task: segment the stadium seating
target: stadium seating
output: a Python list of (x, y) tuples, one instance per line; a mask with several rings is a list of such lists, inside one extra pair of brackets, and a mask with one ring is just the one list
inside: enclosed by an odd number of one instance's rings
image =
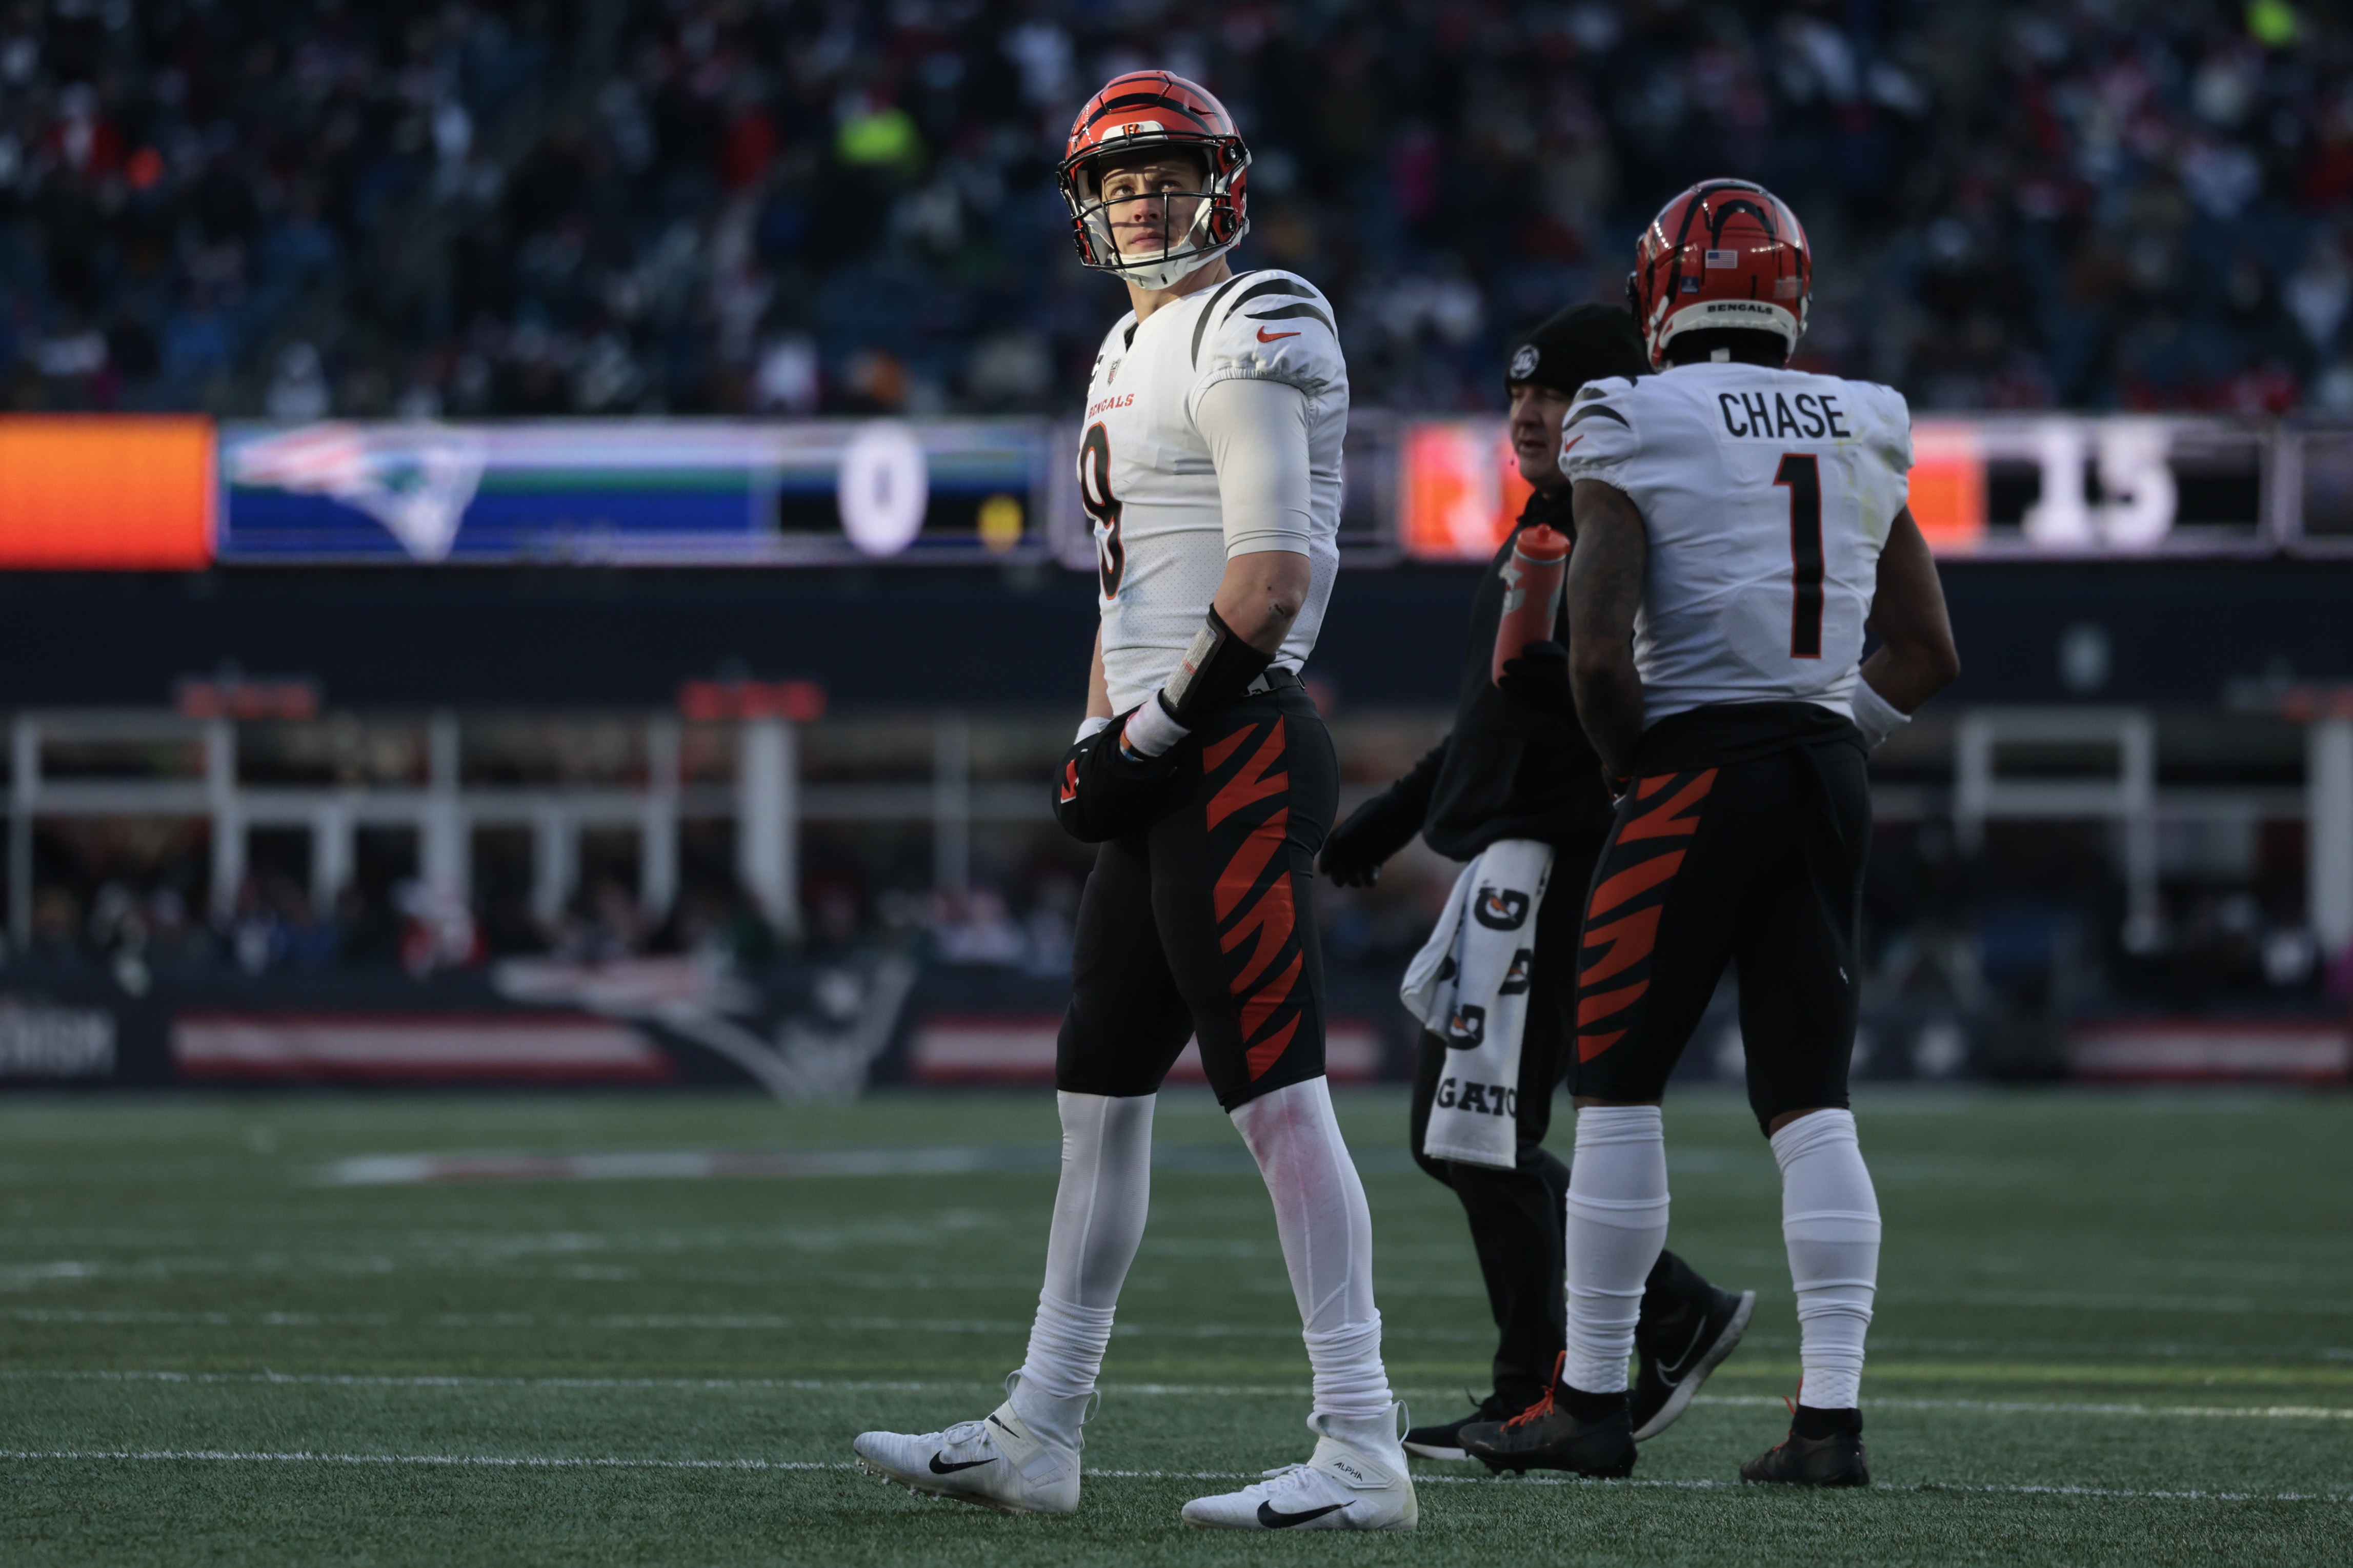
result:
[(348, 5), (106, 4), (12, 9), (0, 26), (0, 373), (12, 407), (202, 408), (234, 416), (1060, 409), (1072, 403), (1114, 294), (1071, 264), (1049, 172), (1072, 105), (1111, 71), (1165, 62), (1220, 91), (1255, 146), (1253, 259), (1307, 271), (1339, 302), (1359, 402), (1417, 409), (1487, 406), (1503, 339), (1566, 298), (1616, 296), (1630, 235), (1661, 198), (1704, 174), (1762, 178), (1807, 217), (1827, 266), (1806, 353), (1812, 365), (1897, 384), (1923, 407), (2353, 408), (2345, 206), (2353, 188), (2353, 43), (2322, 10), (2271, 0), (2080, 7), (2015, 4), (1738, 12), (1670, 5), (1209, 6), (1152, 14), (1059, 4), (853, 7), (595, 0)]

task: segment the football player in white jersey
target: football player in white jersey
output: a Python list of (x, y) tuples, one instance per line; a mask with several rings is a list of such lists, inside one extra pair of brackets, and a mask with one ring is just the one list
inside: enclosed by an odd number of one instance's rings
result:
[(1335, 1119), (1324, 1074), (1324, 988), (1312, 903), (1314, 859), (1335, 812), (1338, 771), (1328, 734), (1299, 681), (1334, 582), (1348, 385), (1329, 304), (1308, 282), (1284, 271), (1233, 272), (1225, 258), (1247, 229), (1247, 150), (1218, 100), (1192, 81), (1151, 70), (1115, 78), (1080, 111), (1060, 174), (1082, 263), (1124, 279), (1134, 308), (1105, 336), (1088, 394), (1078, 474), (1099, 547), (1101, 622), (1083, 723), (1060, 776), (1055, 810), (1067, 829), (1101, 847), (1078, 911), (1071, 1002), (1060, 1030), (1056, 1079), (1065, 1143), (1043, 1287), (1024, 1363), (992, 1415), (927, 1434), (864, 1433), (854, 1446), (866, 1468), (922, 1492), (1015, 1511), (1071, 1512), (1079, 1504), (1081, 1425), (1090, 1412), (1116, 1300), (1145, 1223), (1154, 1097), (1188, 1038), (1266, 1179), (1313, 1374), (1313, 1456), (1240, 1490), (1187, 1503), (1187, 1524), (1246, 1529), (1406, 1529), (1418, 1520), (1371, 1289), (1369, 1207)]
[[(1567, 591), (1574, 709), (1623, 797), (1588, 897), (1577, 978), (1577, 1127), (1567, 1211), (1567, 1351), (1544, 1421), (1465, 1431), (1464, 1447), (1500, 1462), (1622, 1474), (1634, 1455), (1627, 1423), (1627, 1367), (1644, 1279), (1666, 1239), (1669, 1202), (1660, 1107), (1666, 1081), (1728, 963), (1736, 965), (1749, 1100), (1782, 1172), (1784, 1236), (1798, 1305), (1803, 1380), (1788, 1439), (1742, 1468), (1744, 1480), (1834, 1486), (1868, 1484), (1858, 1393), (1882, 1226), (1846, 1092), (1860, 979), (1855, 941), (1870, 816), (1864, 754), (1958, 672), (1933, 558), (1906, 509), (1909, 413), (1892, 389), (1785, 368), (1806, 321), (1811, 256), (1795, 215), (1761, 186), (1723, 179), (1692, 187), (1644, 230), (1629, 290), (1658, 375), (1588, 384), (1564, 422), (1562, 454), (1577, 531)], [(1881, 647), (1862, 659), (1867, 628)]]

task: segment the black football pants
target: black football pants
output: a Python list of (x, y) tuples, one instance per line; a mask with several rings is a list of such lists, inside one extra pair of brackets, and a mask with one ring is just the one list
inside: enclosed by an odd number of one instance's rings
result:
[(1642, 776), (1622, 801), (1588, 897), (1580, 952), (1574, 1092), (1609, 1102), (1656, 1101), (1729, 963), (1736, 966), (1748, 1098), (1761, 1128), (1785, 1110), (1845, 1107), (1860, 991), (1854, 953), (1871, 815), (1864, 761), (1853, 743), (1799, 745), (1746, 763)]
[(1188, 1038), (1198, 1036), (1204, 1070), (1226, 1110), (1324, 1072), (1324, 976), (1312, 900), (1314, 862), (1337, 806), (1337, 764), (1328, 732), (1307, 694), (1294, 682), (1220, 708), (1184, 746), (1178, 767), (1188, 784), (1183, 804), (1143, 833), (1103, 844), (1082, 895), (1074, 932), (1073, 994), (1059, 1034), (1056, 1082), (1061, 1090), (1122, 1098), (1155, 1093)]

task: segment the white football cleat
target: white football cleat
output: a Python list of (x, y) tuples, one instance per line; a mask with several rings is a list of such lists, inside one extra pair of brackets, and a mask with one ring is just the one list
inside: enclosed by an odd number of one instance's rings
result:
[(1418, 1523), (1418, 1499), (1400, 1450), (1391, 1439), (1388, 1455), (1373, 1453), (1366, 1445), (1336, 1436), (1310, 1419), (1320, 1438), (1310, 1461), (1264, 1472), (1265, 1479), (1236, 1492), (1194, 1500), (1182, 1509), (1183, 1521), (1193, 1527), (1253, 1530), (1412, 1530)]
[(1031, 1431), (1008, 1401), (984, 1420), (960, 1423), (943, 1431), (916, 1435), (874, 1431), (860, 1435), (852, 1444), (860, 1463), (867, 1470), (923, 1496), (974, 1503), (1003, 1512), (1067, 1514), (1078, 1510), (1082, 1469), (1078, 1448)]

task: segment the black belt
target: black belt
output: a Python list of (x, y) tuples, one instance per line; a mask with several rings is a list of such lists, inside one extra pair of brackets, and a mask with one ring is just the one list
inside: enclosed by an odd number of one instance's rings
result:
[(1289, 668), (1271, 667), (1253, 680), (1245, 689), (1244, 695), (1257, 695), (1282, 689), (1301, 687), (1303, 683), (1297, 672)]

